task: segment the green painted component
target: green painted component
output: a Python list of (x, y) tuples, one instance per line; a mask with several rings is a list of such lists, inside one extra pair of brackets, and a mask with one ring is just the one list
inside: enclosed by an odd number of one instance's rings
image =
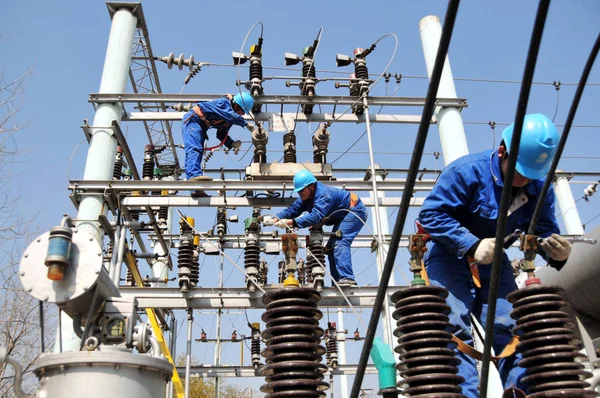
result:
[(396, 374), (394, 354), (389, 346), (382, 341), (380, 337), (375, 337), (370, 354), (373, 361), (378, 371), (379, 381), (379, 388), (384, 389), (396, 386)]
[(419, 285), (422, 286), (426, 285), (426, 281), (423, 279), (419, 277), (415, 277), (411, 282), (411, 286), (415, 286)]

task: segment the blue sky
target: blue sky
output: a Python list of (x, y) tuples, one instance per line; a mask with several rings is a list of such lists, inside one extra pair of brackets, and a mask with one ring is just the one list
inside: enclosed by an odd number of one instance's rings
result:
[[(12, 165), (11, 194), (20, 196), (19, 209), (25, 215), (39, 213), (34, 227), (44, 232), (59, 222), (62, 213), (76, 214), (68, 197), (68, 179), (81, 179), (87, 151), (86, 142), (73, 152), (84, 136), (80, 127), (84, 118), (92, 121), (94, 112), (87, 95), (98, 91), (111, 21), (104, 1), (73, 1), (51, 2), (15, 0), (0, 5), (0, 33), (10, 36), (0, 42), (0, 65), (9, 80), (31, 67), (34, 71), (25, 93), (19, 119), (30, 123), (14, 137), (19, 150), (27, 152)], [(433, 14), (443, 20), (447, 2), (427, 1), (322, 2), (309, 0), (300, 2), (265, 1), (261, 2), (222, 1), (214, 2), (143, 2), (143, 7), (155, 56), (166, 56), (171, 52), (194, 56), (197, 61), (231, 65), (231, 51), (239, 51), (248, 29), (258, 20), (264, 24), (263, 65), (283, 67), (283, 52), (297, 52), (311, 44), (321, 26), (324, 33), (314, 62), (318, 70), (352, 71), (348, 68), (335, 68), (335, 53), (351, 54), (355, 47), (367, 47), (387, 32), (397, 34), (399, 45), (388, 72), (404, 75), (398, 88), (392, 78), (386, 91), (401, 96), (424, 97), (428, 86), (418, 27), (421, 18)], [(461, 3), (449, 54), (454, 77), (518, 81), (522, 77), (537, 1), (480, 2), (472, 0)], [(528, 113), (538, 112), (556, 116), (557, 125), (565, 121), (574, 91), (581, 72), (597, 33), (600, 3), (589, 1), (555, 1), (551, 5), (534, 80), (546, 83), (561, 81), (558, 110), (556, 90), (552, 84), (535, 84), (532, 89)], [(470, 152), (493, 148), (494, 138), (487, 121), (497, 121), (495, 145), (503, 126), (513, 121), (520, 84), (456, 80), (457, 95), (467, 99), (470, 106), (462, 111)], [(597, 149), (600, 145), (597, 105), (600, 101), (600, 71), (594, 68), (575, 120), (576, 127), (572, 129), (560, 168), (570, 171), (599, 171)], [(391, 168), (408, 168), (417, 125), (373, 125), (376, 162)], [(211, 66), (204, 68), (185, 89), (184, 93), (235, 93), (236, 68)], [(341, 124), (332, 126), (331, 152), (344, 151), (364, 130), (364, 126)], [(383, 71), (394, 50), (394, 41), (388, 37), (381, 41), (367, 63), (372, 77)], [(372, 254), (360, 251), (355, 254), (354, 267), (359, 284), (376, 283)], [(157, 64), (163, 93), (177, 93), (187, 72)], [(130, 123), (122, 126), (140, 168), (146, 136), (141, 124)], [(353, 150), (334, 165), (338, 167), (368, 167), (367, 143), (364, 138)], [(589, 203), (577, 201), (581, 217), (588, 231), (600, 224), (598, 197), (592, 197)], [(421, 167), (437, 170), (444, 165), (431, 154), (440, 149), (436, 126), (431, 127)], [(243, 313), (232, 313), (223, 319), (223, 336), (228, 336), (233, 327), (247, 334)], [(216, 155), (209, 167), (242, 167), (249, 158)], [(192, 208), (188, 213), (196, 218), (201, 230), (213, 225), (214, 212)], [(282, 82), (267, 81), (264, 85), (267, 94), (298, 94), (297, 87), (286, 88)], [(214, 285), (215, 266), (209, 257), (201, 277), (203, 287)], [(309, 126), (298, 127), (298, 149), (311, 150)], [(317, 94), (347, 95), (346, 89), (336, 90), (330, 81), (318, 84)], [(213, 315), (197, 315), (194, 336), (198, 338), (200, 327), (210, 331)], [(598, 180), (597, 176), (573, 179), (572, 189), (576, 200), (581, 197), (586, 186), (578, 182)], [(273, 134), (269, 147), (271, 160), (281, 157), (281, 138)], [(193, 352), (203, 363), (212, 361), (212, 348), (198, 347)], [(392, 108), (381, 111), (421, 115), (421, 108)], [(299, 75), (299, 71), (264, 70), (264, 76)], [(241, 286), (242, 278), (235, 269), (227, 283), (231, 286)], [(359, 325), (354, 314), (346, 315), (346, 327), (352, 331)], [(246, 130), (234, 128), (231, 136), (247, 141), (250, 137)], [(382, 80), (372, 91), (372, 95), (385, 95), (386, 86)], [(405, 232), (410, 233), (416, 212), (410, 212)], [(173, 127), (176, 143), (181, 143), (178, 122)], [(351, 348), (348, 361), (355, 362), (359, 351)], [(303, 162), (313, 158), (306, 151), (297, 157)], [(237, 211), (241, 220), (249, 216), (248, 208)], [(258, 28), (250, 35), (249, 44), (258, 40)], [(401, 251), (397, 263), (402, 264), (407, 256)], [(237, 344), (228, 357), (237, 359)], [(318, 76), (344, 76), (319, 71)], [(247, 77), (247, 69), (240, 69), (242, 80)], [(232, 231), (240, 233), (242, 226), (237, 224)], [(233, 266), (225, 264), (225, 277)], [(252, 322), (261, 314), (251, 312)], [(331, 153), (328, 159), (335, 159), (339, 154)], [(392, 156), (383, 152), (400, 152)]]

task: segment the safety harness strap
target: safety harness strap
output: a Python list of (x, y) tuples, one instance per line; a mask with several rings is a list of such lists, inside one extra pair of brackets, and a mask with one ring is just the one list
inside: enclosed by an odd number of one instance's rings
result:
[[(483, 358), (483, 353), (477, 350), (473, 347), (467, 344), (457, 337), (452, 334), (452, 340), (458, 344), (458, 350), (471, 357), (477, 360), (481, 361)], [(491, 359), (494, 361), (511, 356), (516, 352), (516, 348), (519, 343), (519, 336), (513, 336), (500, 355), (496, 356), (491, 356)]]

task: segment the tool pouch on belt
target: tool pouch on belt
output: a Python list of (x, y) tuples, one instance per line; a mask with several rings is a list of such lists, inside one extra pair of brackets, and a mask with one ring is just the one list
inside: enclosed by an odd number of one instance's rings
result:
[(350, 208), (351, 208), (355, 207), (358, 203), (359, 201), (359, 197), (354, 193), (350, 193)]

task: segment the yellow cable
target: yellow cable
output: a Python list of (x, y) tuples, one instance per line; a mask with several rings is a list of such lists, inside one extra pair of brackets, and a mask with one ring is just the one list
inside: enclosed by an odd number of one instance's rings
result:
[[(172, 380), (177, 398), (183, 398), (185, 394), (183, 385), (178, 373), (173, 359), (171, 355), (158, 322), (154, 309), (150, 308), (146, 308), (146, 313), (150, 322), (155, 336), (163, 354), (173, 366), (173, 371)], [(137, 286), (143, 287), (143, 282), (132, 253), (128, 251), (125, 256), (126, 261), (132, 274), (134, 280)]]

